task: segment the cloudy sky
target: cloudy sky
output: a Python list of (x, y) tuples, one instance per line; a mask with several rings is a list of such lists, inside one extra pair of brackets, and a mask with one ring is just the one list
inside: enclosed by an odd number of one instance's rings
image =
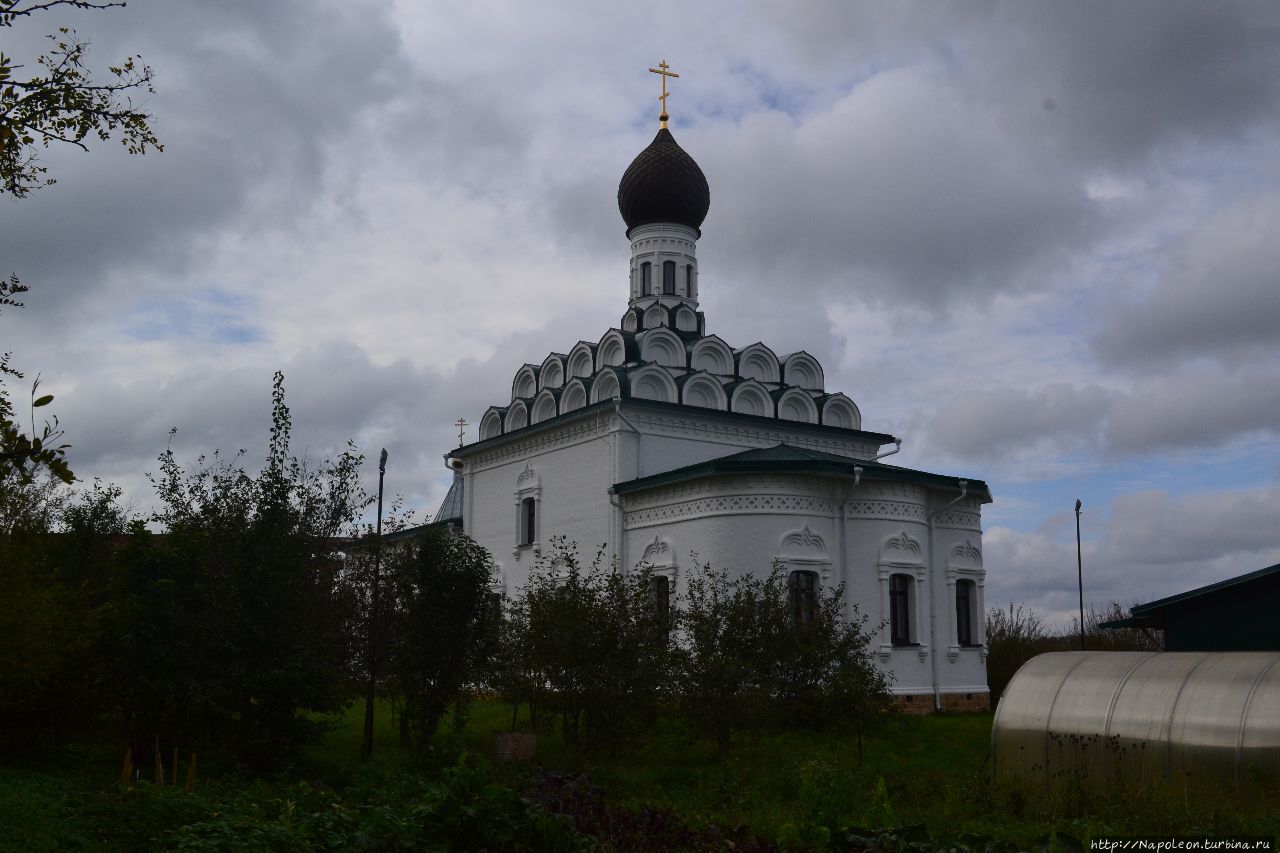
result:
[(868, 428), (904, 437), (900, 464), (987, 480), (996, 499), (984, 512), (988, 602), (1025, 601), (1058, 619), (1075, 605), (1074, 500), (1082, 498), (1087, 599), (1132, 604), (1280, 562), (1280, 8), (1278, 3), (882, 3), (812, 2), (602, 3), (386, 0), (131, 0), (126, 10), (51, 12), (0, 32), (3, 51), (29, 64), (45, 33), (65, 24), (90, 37), (97, 69), (137, 52), (155, 69), (157, 93), (145, 99), (166, 152), (130, 158), (114, 144), (46, 152), (57, 185), (20, 202), (0, 201), (0, 269), (34, 285), (25, 309), (0, 316), (2, 346), (55, 393), (78, 475), (116, 481), (142, 512), (152, 499), (145, 477), (176, 426), (175, 448), (186, 461), (213, 448), (265, 452), (272, 371), (283, 369), (299, 447), (321, 457), (353, 438), (370, 456), (389, 448), (388, 488), (429, 516), (448, 485), (441, 455), (456, 443), (454, 423), (506, 398), (514, 369), (615, 325), (625, 305), (628, 246), (615, 201), (617, 178), (655, 133), (658, 79), (645, 70), (665, 57), (680, 74), (670, 104), (673, 132), (707, 173), (713, 199), (698, 250), (708, 328), (738, 347), (762, 339), (780, 353), (806, 348), (825, 364), (828, 388), (854, 397)]

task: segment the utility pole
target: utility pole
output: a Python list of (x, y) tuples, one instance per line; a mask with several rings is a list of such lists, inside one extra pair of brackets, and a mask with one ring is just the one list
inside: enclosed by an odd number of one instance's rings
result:
[(370, 609), (368, 614), (366, 659), (368, 680), (366, 686), (364, 727), (361, 754), (362, 761), (367, 761), (371, 758), (373, 750), (374, 716), (378, 662), (377, 649), (380, 596), (380, 571), (383, 489), (388, 452), (384, 447), (380, 453), (376, 527), (374, 546), (375, 561), (370, 590)]
[(1083, 596), (1082, 569), (1080, 522), (1082, 503), (1078, 498), (1075, 503), (1078, 574), (1079, 604), (1079, 615), (1080, 645), (1081, 651), (1085, 651), (1085, 630)]

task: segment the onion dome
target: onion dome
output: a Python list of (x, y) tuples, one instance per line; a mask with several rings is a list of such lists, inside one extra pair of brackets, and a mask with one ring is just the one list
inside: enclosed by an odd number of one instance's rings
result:
[(709, 209), (710, 196), (708, 183), (700, 167), (676, 142), (670, 131), (664, 126), (659, 130), (652, 143), (635, 158), (623, 175), (618, 188), (619, 210), (629, 230), (644, 224), (664, 222), (682, 224), (698, 231)]

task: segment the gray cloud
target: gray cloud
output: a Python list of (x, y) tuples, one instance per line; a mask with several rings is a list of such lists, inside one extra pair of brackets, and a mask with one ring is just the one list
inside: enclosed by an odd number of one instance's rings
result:
[(995, 97), (1001, 97), (1007, 119), (1051, 146), (1094, 164), (1121, 164), (1142, 159), (1168, 143), (1231, 138), (1260, 123), (1274, 124), (1280, 99), (1280, 54), (1274, 49), (1280, 29), (1280, 9), (1268, 2), (1236, 2), (1207, 6), (1201, 3), (1148, 1), (1118, 4), (1100, 1), (1068, 4), (992, 3), (982, 25), (1007, 28), (1017, 33), (999, 50), (983, 50), (987, 42), (969, 42), (975, 50), (965, 58), (985, 59)]
[(1243, 435), (1262, 432), (1274, 435), (1280, 430), (1280, 376), (1273, 373), (1250, 373), (1228, 377), (1212, 373), (1181, 374), (1147, 383), (1133, 394), (1117, 400), (1106, 427), (1106, 442), (1110, 451), (1117, 454), (1149, 452), (1164, 448), (1207, 448), (1223, 445)]
[(116, 143), (93, 143), (88, 154), (55, 145), (44, 158), (58, 184), (14, 205), (3, 241), (21, 250), (6, 258), (24, 280), (47, 289), (60, 307), (86, 291), (103, 286), (112, 273), (163, 270), (171, 275), (187, 272), (209, 239), (250, 220), (250, 210), (276, 225), (296, 219), (318, 196), (330, 158), (347, 154), (353, 124), (362, 114), (394, 95), (409, 70), (399, 55), (398, 36), (381, 9), (356, 10), (335, 2), (321, 8), (303, 2), (202, 4), (176, 2), (95, 13), (50, 13), (23, 23), (27, 35), (71, 22), (92, 39), (91, 65), (99, 69), (130, 54), (140, 54), (155, 68), (157, 95), (141, 97), (166, 152), (145, 158), (129, 157)]
[(1103, 453), (1113, 462), (1131, 455), (1197, 448), (1219, 448), (1245, 438), (1273, 436), (1280, 432), (1280, 377), (1270, 372), (1235, 373), (1209, 370), (1184, 370), (1140, 381), (1123, 390), (1059, 383), (1034, 391), (1002, 387), (973, 390), (952, 397), (931, 414), (922, 437), (928, 449), (950, 458), (980, 460), (1008, 469), (1028, 470), (1028, 466), (1052, 466), (1053, 461)]
[(1086, 196), (1081, 176), (1042, 161), (1035, 149), (1017, 146), (986, 119), (956, 100), (949, 84), (935, 73), (904, 69), (887, 72), (861, 85), (825, 113), (797, 124), (783, 114), (766, 114), (736, 127), (699, 132), (685, 146), (696, 153), (699, 146), (717, 153), (706, 161), (714, 201), (705, 227), (708, 246), (721, 249), (731, 273), (797, 288), (814, 287), (843, 296), (878, 299), (903, 298), (938, 305), (1035, 283), (1022, 277), (1031, 264), (1083, 244), (1102, 227), (1103, 220)]
[(1212, 4), (1139, 0), (1120, 4), (1097, 0), (1069, 4), (988, 2), (907, 2), (889, 8), (831, 4), (796, 13), (793, 5), (775, 0), (761, 0), (752, 5), (784, 38), (790, 51), (777, 76), (784, 79), (797, 68), (870, 70), (932, 62), (946, 70), (973, 101), (998, 111), (1004, 132), (1091, 166), (1129, 166), (1171, 143), (1232, 138), (1259, 124), (1274, 124), (1280, 99), (1280, 56), (1274, 48), (1280, 28), (1280, 9), (1265, 0)]
[(1010, 454), (1010, 445), (1031, 443), (1039, 454), (1051, 447), (1058, 452), (1097, 446), (1102, 422), (1110, 406), (1111, 395), (1095, 386), (1079, 389), (1063, 384), (1054, 384), (1035, 392), (1004, 388), (977, 391), (956, 398), (940, 409), (928, 432), (928, 442), (943, 452), (963, 457), (987, 459)]
[[(154, 380), (104, 381), (87, 384), (62, 397), (57, 403), (72, 446), (69, 461), (83, 479), (95, 474), (137, 486), (133, 498), (146, 502), (149, 490), (141, 486), (141, 473), (156, 470), (155, 459), (168, 445), (170, 428), (178, 428), (172, 446), (184, 464), (192, 464), (198, 454), (246, 452), (245, 464), (255, 469), (264, 459), (269, 426), (272, 367), (219, 367), (203, 364), (157, 371)], [(294, 427), (293, 451), (316, 460), (338, 454), (350, 438), (370, 457), (385, 445), (396, 460), (390, 490), (406, 494), (417, 505), (430, 508), (445, 474), (440, 456), (449, 446), (447, 435), (411, 428), (416, 424), (430, 424), (442, 397), (442, 376), (415, 369), (403, 360), (380, 367), (352, 344), (339, 341), (311, 347), (281, 366)]]
[[(1243, 554), (1252, 557), (1280, 549), (1280, 531), (1274, 521), (1280, 516), (1280, 488), (1272, 487), (1260, 489), (1203, 493), (1174, 497), (1164, 492), (1142, 492), (1117, 498), (1113, 503), (1111, 519), (1107, 529), (1105, 544), (1113, 559), (1125, 563), (1138, 563), (1160, 567), (1191, 562), (1206, 562), (1220, 557)], [(1267, 563), (1258, 563), (1255, 568), (1262, 568)]]
[(1111, 363), (1149, 365), (1172, 359), (1212, 354), (1234, 361), (1246, 360), (1260, 348), (1280, 346), (1280, 240), (1280, 191), (1239, 201), (1205, 221), (1180, 246), (1155, 290), (1134, 303), (1123, 306), (1103, 328), (1094, 342), (1099, 355)]
[[(673, 130), (711, 178), (712, 206), (700, 249), (708, 327), (739, 346), (760, 339), (780, 353), (804, 348), (823, 360), (829, 386), (857, 399), (868, 427), (906, 436), (903, 464), (987, 478), (998, 495), (1014, 479), (1018, 498), (992, 508), (1034, 526), (1073, 478), (1140, 460), (1155, 475), (1186, 465), (1228, 495), (1236, 475), (1217, 463), (1245, 451), (1276, 457), (1275, 332), (1275, 160), (1277, 7), (1273, 4), (1100, 3), (1067, 7), (1003, 3), (797, 4), (760, 0), (746, 13), (724, 4), (626, 7), (548, 3), (491, 10), (476, 5), (165, 0), (77, 18), (102, 64), (139, 51), (156, 67), (159, 92), (149, 103), (168, 151), (140, 160), (102, 143), (88, 153), (51, 151), (49, 163), (63, 183), (1, 213), (0, 260), (38, 286), (25, 310), (0, 317), (0, 335), (23, 367), (44, 372), (82, 475), (105, 474), (139, 495), (173, 424), (183, 458), (217, 447), (263, 453), (272, 369), (284, 368), (299, 446), (330, 453), (351, 437), (370, 453), (389, 447), (396, 485), (429, 513), (448, 482), (439, 458), (454, 442), (453, 421), (505, 400), (515, 368), (614, 325), (625, 304), (627, 247), (613, 197), (619, 175), (654, 133), (656, 78), (643, 71), (664, 53), (684, 76), (675, 84)], [(1126, 578), (1156, 595), (1255, 567), (1267, 554), (1199, 530), (1196, 561), (1149, 565), (1108, 558), (1109, 538), (1092, 545), (1098, 594), (1127, 600)], [(1052, 529), (988, 531), (989, 587), (1067, 611), (1075, 602), (1056, 585), (1075, 557)], [(649, 38), (655, 19), (680, 20), (658, 43)], [(1137, 526), (1155, 503), (1125, 508)]]

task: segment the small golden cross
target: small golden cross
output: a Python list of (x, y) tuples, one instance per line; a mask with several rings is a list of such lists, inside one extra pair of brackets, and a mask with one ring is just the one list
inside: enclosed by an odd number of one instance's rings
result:
[(660, 127), (667, 128), (668, 115), (666, 105), (666, 101), (668, 94), (666, 87), (666, 81), (668, 77), (677, 78), (680, 76), (678, 73), (669, 71), (669, 66), (664, 58), (659, 64), (659, 68), (649, 68), (649, 72), (660, 74), (662, 79), (662, 93), (659, 99), (662, 103), (662, 111), (660, 117)]
[(457, 446), (462, 447), (464, 444), (464, 428), (469, 424), (464, 419), (460, 418), (453, 424), (458, 427), (459, 431), (458, 435), (459, 445)]

